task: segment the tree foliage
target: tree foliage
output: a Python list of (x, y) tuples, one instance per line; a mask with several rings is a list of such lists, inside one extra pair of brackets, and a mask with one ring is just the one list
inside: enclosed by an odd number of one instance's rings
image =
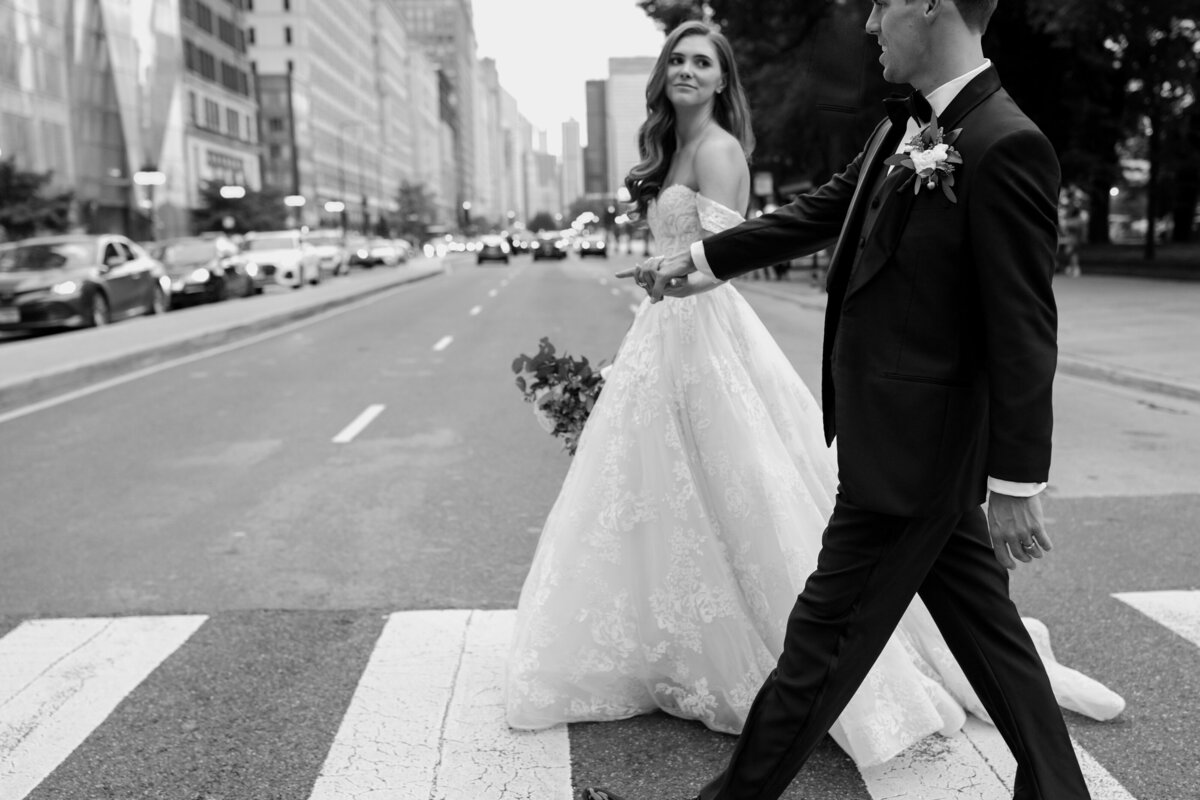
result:
[[(1092, 240), (1107, 239), (1108, 190), (1120, 176), (1119, 154), (1139, 148), (1151, 162), (1150, 212), (1172, 208), (1177, 239), (1188, 236), (1200, 186), (1200, 129), (1196, 100), (1200, 68), (1200, 0), (1004, 0), (998, 7), (984, 40), (985, 51), (995, 62), (1008, 91), (1050, 138), (1062, 161), (1064, 181), (1082, 186), (1092, 199)], [(884, 83), (878, 63), (878, 44), (863, 31), (870, 4), (830, 0), (760, 0), (751, 4), (740, 0), (640, 0), (641, 7), (666, 30), (686, 19), (701, 18), (716, 23), (732, 43), (751, 102), (758, 144), (753, 167), (774, 172), (776, 184), (820, 182), (850, 159), (881, 114), (880, 99), (909, 89)]]
[(400, 236), (418, 243), (424, 243), (429, 237), (429, 229), (436, 220), (437, 213), (434, 198), (424, 183), (412, 183), (406, 180), (401, 184), (397, 198), (398, 208), (396, 214), (397, 226)]
[(536, 232), (548, 230), (557, 230), (561, 227), (552, 214), (546, 211), (539, 211), (528, 221), (527, 225), (528, 229)]
[[(220, 193), (222, 182), (208, 181), (200, 189), (200, 207), (194, 213), (193, 224), (197, 231), (223, 230), (240, 233), (258, 230), (280, 230), (287, 226), (287, 209), (282, 191), (264, 190), (260, 191), (248, 189), (243, 197), (234, 199), (222, 197)], [(233, 227), (227, 227), (225, 223), (227, 218), (233, 219)]]
[(11, 239), (26, 238), (43, 232), (58, 233), (66, 231), (70, 223), (70, 215), (73, 193), (69, 191), (47, 196), (44, 191), (53, 178), (53, 172), (39, 173), (18, 169), (13, 157), (0, 161), (0, 226), (4, 231), (5, 237)]

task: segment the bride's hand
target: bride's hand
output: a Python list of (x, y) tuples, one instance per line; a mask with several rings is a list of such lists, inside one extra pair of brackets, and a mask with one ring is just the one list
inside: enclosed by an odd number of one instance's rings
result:
[(671, 279), (667, 283), (663, 291), (664, 296), (679, 298), (697, 295), (711, 290), (724, 282), (700, 272), (694, 272), (685, 276)]

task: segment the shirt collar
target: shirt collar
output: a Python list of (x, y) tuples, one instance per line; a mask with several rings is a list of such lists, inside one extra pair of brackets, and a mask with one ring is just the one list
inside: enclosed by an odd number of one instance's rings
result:
[(942, 85), (928, 93), (926, 97), (934, 113), (941, 116), (946, 109), (961, 90), (975, 77), (993, 65), (990, 59), (986, 59), (980, 66)]

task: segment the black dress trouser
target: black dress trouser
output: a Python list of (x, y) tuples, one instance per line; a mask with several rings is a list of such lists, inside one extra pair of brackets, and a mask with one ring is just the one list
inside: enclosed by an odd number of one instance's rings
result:
[(789, 616), (782, 655), (759, 691), (728, 767), (701, 791), (701, 800), (769, 800), (781, 795), (859, 687), (914, 596), (919, 593), (958, 662), (1017, 761), (1014, 800), (1088, 800), (1089, 795), (1063, 719), (1039, 657), (1008, 593), (1008, 574), (993, 555), (983, 509), (915, 520), (859, 509), (840, 494), (823, 538), (817, 565)]

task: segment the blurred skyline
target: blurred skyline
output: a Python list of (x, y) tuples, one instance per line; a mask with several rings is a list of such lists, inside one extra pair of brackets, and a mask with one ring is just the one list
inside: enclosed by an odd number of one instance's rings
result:
[(494, 58), (502, 86), (515, 98), (523, 115), (536, 127), (547, 130), (549, 150), (561, 156), (561, 123), (571, 118), (580, 122), (586, 145), (586, 81), (608, 78), (608, 58), (630, 56), (657, 56), (664, 35), (634, 0), (472, 0), (478, 56)]

